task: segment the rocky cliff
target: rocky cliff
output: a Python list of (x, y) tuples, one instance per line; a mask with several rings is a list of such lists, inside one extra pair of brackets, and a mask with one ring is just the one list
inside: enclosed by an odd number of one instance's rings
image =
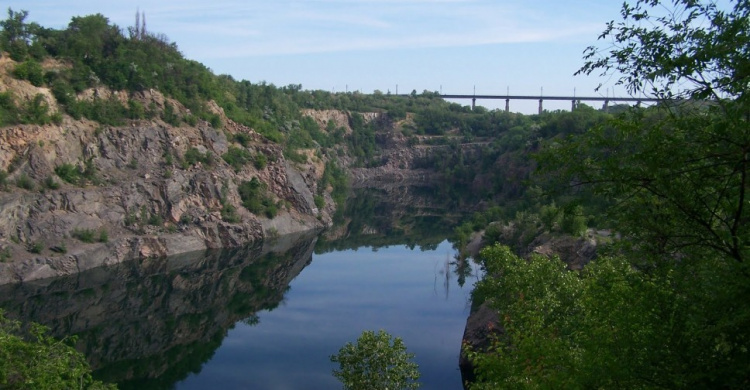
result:
[[(334, 205), (329, 195), (325, 194), (326, 207), (318, 210), (313, 199), (323, 169), (315, 155), (305, 164), (291, 163), (285, 159), (280, 146), (267, 140), (252, 130), (230, 121), (216, 104), (208, 104), (223, 124), (218, 128), (198, 119), (194, 125), (173, 126), (156, 117), (150, 120), (133, 120), (122, 126), (106, 126), (96, 122), (60, 115), (59, 124), (39, 125), (22, 125), (0, 128), (0, 171), (9, 172), (0, 191), (0, 284), (65, 275), (134, 258), (159, 257), (208, 248), (233, 247), (260, 240), (268, 236), (321, 228), (329, 224)], [(131, 94), (102, 90), (86, 90), (77, 99), (130, 99), (159, 112), (170, 106), (174, 112), (189, 116), (189, 110), (156, 91), (145, 91)], [(9, 91), (20, 101), (42, 94), (51, 113), (59, 112), (50, 91), (10, 77), (8, 59), (0, 67), (0, 92)], [(258, 179), (264, 202), (274, 207), (275, 215), (249, 212), (244, 206), (237, 187), (254, 179)], [(221, 156), (234, 148), (263, 163), (230, 166)]]

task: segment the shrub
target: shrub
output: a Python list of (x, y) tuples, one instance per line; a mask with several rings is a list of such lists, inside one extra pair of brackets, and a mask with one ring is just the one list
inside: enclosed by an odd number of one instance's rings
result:
[(11, 259), (12, 255), (10, 251), (10, 248), (7, 247), (1, 251), (0, 252), (0, 262), (5, 262), (10, 259)]
[(92, 229), (80, 229), (76, 228), (71, 232), (71, 236), (83, 242), (87, 243), (91, 243), (95, 242), (96, 232)]
[(271, 204), (265, 207), (265, 213), (267, 217), (272, 219), (277, 215), (278, 211), (278, 208), (275, 204)]
[(61, 184), (57, 182), (52, 176), (48, 176), (44, 181), (44, 186), (49, 189), (54, 190), (59, 189)]
[(197, 148), (191, 147), (185, 153), (184, 157), (184, 161), (183, 167), (186, 168), (200, 162), (207, 165), (211, 165), (213, 161), (213, 158), (209, 152), (205, 153), (201, 153)]
[(325, 201), (323, 196), (319, 195), (315, 195), (314, 198), (314, 203), (318, 209), (322, 209), (325, 205)]
[(33, 323), (28, 326), (22, 326), (20, 322), (6, 318), (0, 310), (0, 378), (2, 387), (10, 389), (24, 389), (28, 388), (43, 389), (64, 388), (71, 389), (75, 388), (86, 389), (115, 389), (115, 385), (107, 385), (92, 379), (91, 374), (91, 369), (84, 356), (73, 347), (76, 340), (75, 336), (58, 340), (49, 335), (46, 327)]
[(233, 136), (234, 141), (240, 144), (241, 146), (246, 147), (250, 141), (250, 139), (251, 139), (249, 135), (245, 133), (238, 133)]
[(256, 169), (260, 170), (264, 169), (267, 165), (267, 158), (264, 154), (260, 153), (259, 153), (255, 155), (254, 161), (254, 165)]
[(39, 63), (32, 59), (30, 59), (18, 65), (17, 64), (13, 71), (14, 76), (19, 79), (29, 81), (33, 85), (37, 87), (41, 87), (44, 83), (44, 74), (43, 69)]
[(63, 180), (69, 183), (73, 184), (77, 184), (81, 176), (81, 172), (73, 164), (67, 163), (62, 164), (62, 165), (55, 167), (55, 173)]
[(162, 226), (163, 224), (163, 219), (160, 215), (156, 214), (152, 214), (149, 218), (148, 220), (148, 224), (154, 226)]
[(224, 203), (221, 212), (222, 220), (231, 223), (235, 223), (239, 222), (239, 217), (236, 213), (236, 208), (232, 204), (228, 203)]
[(233, 167), (235, 171), (240, 171), (244, 165), (246, 165), (252, 158), (252, 156), (248, 150), (244, 148), (240, 148), (233, 146), (229, 146), (228, 151), (221, 156), (227, 163)]
[(108, 242), (108, 233), (106, 229), (101, 229), (99, 232), (98, 242), (104, 243)]
[(27, 245), (27, 251), (31, 253), (37, 254), (41, 253), (43, 249), (43, 245), (39, 242), (32, 242)]
[(20, 112), (20, 121), (23, 123), (38, 124), (43, 125), (51, 122), (51, 118), (49, 115), (49, 107), (45, 100), (44, 95), (38, 93), (34, 98), (24, 103)]
[(330, 357), (331, 361), (339, 364), (339, 370), (333, 370), (333, 375), (342, 382), (344, 389), (350, 390), (401, 389), (417, 389), (420, 385), (417, 381), (420, 375), (418, 371), (418, 365), (412, 361), (414, 354), (408, 353), (401, 338), (392, 339), (391, 335), (381, 329), (378, 333), (371, 331), (364, 331), (357, 340), (356, 344), (348, 343), (341, 348), (337, 354)]
[(243, 203), (242, 203), (244, 207), (255, 214), (259, 214), (263, 212), (262, 197), (262, 193), (265, 189), (265, 185), (256, 178), (253, 178), (249, 181), (243, 181), (238, 187), (238, 191)]
[(17, 187), (22, 188), (28, 190), (33, 190), (34, 186), (34, 181), (25, 174), (21, 174), (16, 180), (16, 183)]

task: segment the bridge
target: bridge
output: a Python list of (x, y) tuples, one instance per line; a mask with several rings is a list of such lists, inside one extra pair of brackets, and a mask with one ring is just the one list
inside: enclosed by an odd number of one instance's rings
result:
[(465, 94), (441, 94), (440, 97), (444, 99), (472, 99), (472, 109), (474, 109), (476, 104), (476, 99), (484, 99), (505, 100), (505, 111), (509, 113), (510, 105), (510, 100), (537, 100), (539, 103), (538, 111), (540, 115), (543, 111), (543, 100), (566, 101), (571, 101), (571, 110), (574, 110), (581, 101), (596, 101), (603, 102), (603, 109), (607, 109), (610, 102), (633, 102), (639, 105), (643, 102), (657, 102), (661, 99), (654, 98), (638, 97), (613, 97), (591, 96), (551, 96), (515, 95), (479, 95), (473, 94), (469, 95)]

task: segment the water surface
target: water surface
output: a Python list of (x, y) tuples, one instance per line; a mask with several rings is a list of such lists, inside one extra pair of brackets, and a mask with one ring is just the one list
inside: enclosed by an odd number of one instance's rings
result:
[(335, 367), (328, 358), (348, 341), (355, 341), (362, 331), (383, 329), (403, 339), (409, 351), (416, 354), (415, 360), (419, 365), (424, 389), (462, 389), (458, 361), (462, 335), (469, 308), (469, 293), (475, 277), (471, 277), (460, 287), (452, 265), (454, 251), (446, 240), (433, 250), (410, 249), (404, 245), (376, 249), (364, 248), (313, 255), (311, 263), (292, 281), (281, 305), (273, 310), (258, 312), (258, 322), (254, 324), (239, 322), (231, 329), (211, 360), (204, 364), (200, 373), (191, 375), (176, 385), (178, 389), (222, 388), (227, 389), (255, 388), (260, 389), (331, 389), (341, 387), (330, 372)]
[(415, 353), (425, 389), (461, 389), (458, 357), (464, 325), (469, 312), (469, 293), (477, 276), (465, 272), (459, 279), (450, 243), (432, 238), (421, 247), (410, 238), (409, 246), (389, 244), (398, 240), (388, 237), (388, 247), (348, 249), (345, 243), (319, 245), (318, 253), (314, 251), (318, 237), (302, 236), (240, 248), (192, 253), (165, 259), (144, 259), (87, 271), (77, 275), (10, 286), (0, 286), (0, 304), (8, 316), (47, 325), (54, 336), (78, 335), (77, 348), (86, 355), (98, 379), (119, 384), (122, 389), (329, 389), (341, 387), (330, 371), (336, 367), (328, 358), (347, 342), (356, 340), (363, 330), (384, 330), (403, 339), (409, 351)]

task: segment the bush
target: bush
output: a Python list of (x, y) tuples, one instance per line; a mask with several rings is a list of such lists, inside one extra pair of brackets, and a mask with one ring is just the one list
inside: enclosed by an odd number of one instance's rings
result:
[(267, 158), (264, 154), (260, 153), (259, 153), (255, 155), (254, 161), (254, 165), (256, 169), (260, 170), (264, 169), (267, 165)]
[(71, 236), (83, 242), (87, 243), (91, 243), (95, 242), (96, 232), (91, 229), (80, 229), (76, 228), (71, 232)]
[(205, 153), (201, 153), (197, 148), (192, 147), (185, 151), (183, 168), (186, 168), (195, 164), (199, 162), (206, 165), (211, 165), (213, 161), (213, 158), (209, 152)]
[(20, 322), (6, 318), (0, 310), (0, 387), (10, 389), (25, 389), (29, 388), (44, 389), (61, 389), (65, 388), (94, 389), (116, 389), (114, 385), (106, 385), (92, 379), (90, 367), (84, 356), (73, 347), (76, 341), (75, 337), (58, 340), (48, 335), (46, 327), (33, 323), (29, 327), (21, 326)]
[(148, 224), (154, 226), (162, 226), (163, 224), (163, 219), (160, 215), (156, 214), (152, 214), (149, 218), (148, 220)]
[(24, 103), (19, 113), (21, 122), (29, 124), (38, 124), (43, 125), (51, 122), (51, 118), (49, 114), (49, 106), (42, 94), (36, 94), (34, 98)]
[(55, 167), (55, 173), (63, 180), (69, 183), (73, 184), (77, 184), (79, 181), (81, 176), (81, 172), (73, 164), (67, 163), (62, 164), (62, 165)]
[(34, 184), (33, 180), (30, 178), (25, 174), (21, 174), (16, 180), (16, 183), (17, 187), (22, 188), (28, 190), (33, 190), (35, 185)]
[(262, 202), (262, 194), (265, 190), (265, 184), (261, 182), (256, 178), (253, 178), (249, 181), (243, 181), (238, 187), (238, 191), (243, 203), (242, 203), (244, 207), (256, 215), (262, 213), (264, 208)]
[(252, 159), (252, 156), (248, 150), (243, 148), (239, 148), (234, 146), (229, 146), (228, 151), (221, 157), (238, 172)]
[(43, 247), (42, 243), (38, 242), (32, 242), (27, 245), (27, 251), (31, 253), (38, 254), (42, 252), (43, 248)]
[(315, 195), (314, 198), (314, 203), (318, 209), (322, 209), (325, 205), (325, 201), (323, 196), (319, 195)]
[(241, 146), (246, 147), (250, 141), (251, 139), (249, 135), (245, 133), (238, 133), (233, 136), (233, 140), (241, 145)]
[(221, 212), (222, 220), (229, 223), (235, 223), (239, 222), (239, 217), (236, 213), (236, 208), (232, 204), (228, 203), (224, 203)]
[(33, 85), (37, 87), (41, 87), (44, 83), (44, 74), (43, 69), (39, 63), (32, 59), (30, 59), (18, 65), (17, 64), (13, 71), (14, 76), (19, 79), (29, 81)]
[(411, 389), (417, 389), (420, 385), (415, 381), (419, 379), (418, 365), (412, 361), (414, 354), (408, 353), (401, 338), (392, 339), (391, 335), (381, 329), (378, 333), (371, 331), (364, 331), (357, 340), (356, 344), (348, 343), (339, 350), (338, 354), (330, 357), (331, 361), (339, 364), (339, 370), (333, 370), (333, 375), (342, 382), (344, 389), (350, 390)]

